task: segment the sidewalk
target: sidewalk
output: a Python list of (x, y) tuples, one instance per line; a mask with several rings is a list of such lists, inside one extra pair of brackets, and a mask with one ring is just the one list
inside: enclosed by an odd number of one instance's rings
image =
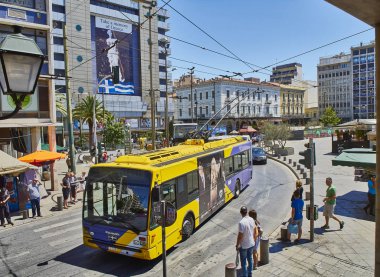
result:
[[(314, 223), (315, 230), (314, 241), (310, 243), (310, 221), (306, 219), (304, 207), (303, 233), (300, 244), (293, 244), (297, 235), (292, 235), (292, 243), (281, 242), (281, 226), (269, 236), (270, 248), (269, 247), (270, 257), (269, 264), (262, 266), (253, 272), (253, 276), (374, 276), (375, 217), (364, 214), (363, 208), (367, 202), (367, 183), (354, 181), (353, 168), (343, 167), (332, 167), (331, 161), (335, 156), (329, 155), (331, 147), (329, 143), (330, 138), (315, 139), (317, 150), (317, 166), (315, 172), (315, 204), (319, 206), (319, 219)], [(344, 228), (339, 231), (339, 224), (331, 218), (329, 224), (331, 228), (326, 230), (319, 228), (325, 223), (323, 215), (323, 199), (326, 188), (323, 181), (328, 176), (332, 177), (333, 183), (337, 189), (337, 205), (335, 211), (336, 216), (345, 222)], [(303, 141), (292, 141), (287, 144), (295, 148), (295, 154), (291, 158), (297, 162), (299, 157), (298, 152), (304, 150)], [(309, 191), (309, 186), (304, 186), (305, 191)], [(310, 202), (305, 200), (305, 207)]]

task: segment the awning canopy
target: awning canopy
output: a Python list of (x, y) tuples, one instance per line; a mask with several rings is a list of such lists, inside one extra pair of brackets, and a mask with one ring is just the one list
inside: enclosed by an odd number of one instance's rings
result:
[(351, 121), (335, 126), (334, 129), (346, 129), (359, 128), (367, 130), (371, 130), (373, 125), (374, 127), (376, 124), (376, 119), (357, 119), (352, 121)]
[(257, 130), (250, 126), (246, 127), (248, 128), (243, 128), (239, 130), (239, 133), (252, 133), (257, 132)]
[(332, 165), (335, 166), (362, 167), (362, 168), (375, 169), (376, 167), (376, 152), (371, 149), (365, 148), (352, 148), (354, 149), (349, 149), (345, 150), (338, 156), (334, 159), (332, 161)]
[(65, 158), (66, 154), (54, 152), (47, 151), (43, 150), (38, 150), (40, 151), (37, 151), (19, 158), (19, 160), (25, 162), (38, 166), (40, 166), (46, 163), (52, 162), (56, 160)]
[(26, 171), (30, 169), (36, 169), (36, 167), (30, 164), (22, 162), (15, 158), (9, 155), (2, 151), (0, 151), (0, 175), (6, 175), (11, 174), (13, 175), (21, 173)]

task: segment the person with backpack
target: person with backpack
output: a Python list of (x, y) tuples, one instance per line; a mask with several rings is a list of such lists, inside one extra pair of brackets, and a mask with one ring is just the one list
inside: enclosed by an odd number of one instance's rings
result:
[(257, 213), (254, 209), (249, 211), (249, 215), (254, 221), (256, 226), (256, 230), (254, 231), (256, 234), (255, 245), (253, 249), (253, 262), (254, 260), (253, 270), (256, 270), (258, 266), (259, 256), (258, 252), (261, 238), (262, 238), (263, 231), (260, 223), (257, 219)]

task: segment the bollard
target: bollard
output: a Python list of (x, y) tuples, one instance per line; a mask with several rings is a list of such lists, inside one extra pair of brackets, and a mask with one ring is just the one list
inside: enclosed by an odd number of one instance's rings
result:
[(291, 164), (292, 163), (292, 159), (289, 159), (288, 163)]
[(303, 174), (304, 174), (304, 168), (300, 168), (300, 173)]
[(310, 192), (306, 192), (306, 196), (305, 200), (307, 201), (310, 200)]
[(264, 265), (269, 263), (269, 239), (267, 238), (261, 238), (260, 245), (260, 262), (263, 266)]
[(225, 277), (235, 277), (237, 276), (236, 271), (236, 265), (233, 263), (229, 263), (225, 265)]
[(295, 160), (293, 163), (293, 167), (296, 167), (297, 163)]
[(298, 164), (297, 166), (297, 170), (300, 170), (301, 169), (301, 165)]
[(310, 178), (306, 177), (305, 180), (306, 178), (306, 184), (309, 185), (310, 183)]
[(283, 161), (286, 161), (286, 156), (284, 156), (283, 159)]
[(63, 209), (63, 200), (62, 196), (57, 196), (57, 206), (59, 211), (62, 211)]
[(281, 229), (281, 239), (282, 241), (286, 241), (287, 239), (288, 229), (287, 231), (287, 226), (282, 226)]
[(29, 211), (28, 210), (24, 210), (22, 211), (23, 219), (28, 219), (29, 215)]

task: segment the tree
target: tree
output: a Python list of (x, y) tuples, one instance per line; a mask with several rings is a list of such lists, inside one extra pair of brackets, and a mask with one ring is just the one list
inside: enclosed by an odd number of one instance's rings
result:
[(290, 128), (291, 127), (287, 124), (275, 124), (268, 122), (266, 122), (261, 129), (262, 133), (266, 136), (264, 136), (264, 141), (268, 142), (271, 141), (273, 145), (277, 143), (281, 148), (285, 148), (286, 143), (288, 139), (292, 136)]
[(105, 130), (103, 138), (104, 143), (109, 147), (110, 146), (114, 149), (118, 145), (123, 144), (125, 139), (125, 128), (123, 123), (122, 122), (118, 122), (114, 120), (109, 119), (108, 121), (107, 119), (105, 126)]
[(73, 118), (80, 120), (83, 123), (87, 123), (89, 127), (89, 146), (90, 150), (93, 143), (93, 127), (94, 129), (93, 122), (93, 110), (94, 100), (95, 102), (95, 113), (96, 121), (98, 122), (105, 123), (105, 122), (107, 118), (110, 114), (109, 112), (105, 111), (105, 118), (103, 118), (103, 109), (102, 102), (96, 100), (96, 97), (88, 95), (87, 97), (82, 99), (76, 106), (73, 110)]
[(329, 126), (329, 127), (337, 125), (341, 120), (337, 115), (334, 109), (330, 106), (328, 107), (327, 107), (322, 116), (320, 119), (320, 123), (321, 121), (324, 125), (325, 126)]
[(67, 116), (66, 101), (66, 95), (62, 93), (56, 93), (56, 110), (62, 114), (62, 116)]

